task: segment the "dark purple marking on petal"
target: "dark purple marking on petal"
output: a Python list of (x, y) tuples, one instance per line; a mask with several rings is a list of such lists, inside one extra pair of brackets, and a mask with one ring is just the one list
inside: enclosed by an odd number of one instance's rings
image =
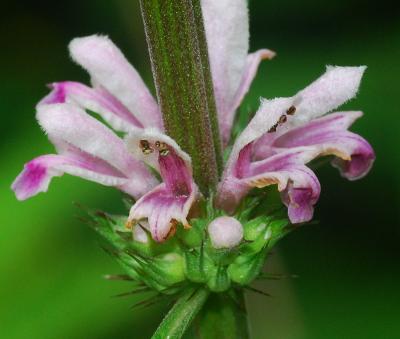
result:
[(25, 165), (23, 171), (17, 178), (13, 183), (12, 188), (15, 192), (18, 199), (23, 200), (36, 193), (40, 188), (43, 182), (47, 176), (47, 168), (38, 162), (34, 160)]
[(191, 175), (189, 172), (183, 159), (179, 157), (173, 149), (169, 147), (169, 151), (167, 155), (159, 155), (160, 174), (166, 186), (167, 190), (171, 191), (173, 195), (178, 196), (186, 196), (190, 195), (191, 191), (192, 182), (193, 180)]
[(48, 104), (65, 103), (66, 101), (66, 94), (65, 87), (64, 83), (52, 83), (54, 84), (49, 84), (48, 86), (52, 91), (44, 98), (42, 100), (39, 104)]
[(244, 147), (243, 148), (240, 152), (238, 158), (236, 162), (233, 170), (234, 174), (237, 178), (243, 178), (249, 174), (249, 168), (250, 166), (252, 153), (253, 143), (250, 143)]

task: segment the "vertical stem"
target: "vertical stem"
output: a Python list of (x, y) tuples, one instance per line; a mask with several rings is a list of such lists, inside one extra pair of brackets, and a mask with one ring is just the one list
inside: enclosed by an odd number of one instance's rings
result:
[(232, 290), (230, 292), (214, 294), (210, 295), (207, 301), (199, 314), (195, 320), (186, 338), (211, 339), (250, 339), (244, 295), (242, 290), (238, 291)]
[(216, 107), (212, 83), (207, 46), (201, 10), (200, 0), (140, 0), (146, 35), (158, 99), (163, 115), (164, 124), (167, 132), (192, 157), (194, 177), (202, 192), (207, 195), (216, 186), (222, 165), (221, 145), (218, 127)]

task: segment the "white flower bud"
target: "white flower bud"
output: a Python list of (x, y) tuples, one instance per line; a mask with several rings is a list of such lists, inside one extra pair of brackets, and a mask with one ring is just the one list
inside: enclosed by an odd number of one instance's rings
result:
[(208, 227), (208, 231), (213, 247), (217, 249), (228, 248), (232, 248), (239, 244), (243, 237), (243, 228), (240, 222), (236, 219), (232, 217), (223, 216), (215, 219), (210, 223)]

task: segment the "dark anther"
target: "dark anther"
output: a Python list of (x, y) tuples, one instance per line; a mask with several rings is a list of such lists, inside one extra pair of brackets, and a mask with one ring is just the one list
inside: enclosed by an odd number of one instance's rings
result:
[(167, 144), (163, 142), (157, 141), (155, 143), (156, 148), (160, 150), (166, 149), (167, 148)]
[(279, 124), (284, 124), (287, 120), (287, 116), (285, 115), (283, 115), (279, 118), (278, 123)]
[(169, 150), (166, 148), (161, 150), (159, 151), (161, 152), (159, 152), (161, 156), (167, 156), (169, 154)]
[(277, 123), (271, 127), (268, 131), (268, 133), (271, 133), (276, 132), (277, 126), (278, 128), (278, 123)]
[(143, 154), (147, 155), (148, 154), (152, 153), (153, 151), (153, 150), (150, 145), (150, 143), (146, 140), (140, 140), (140, 147), (142, 150)]
[(163, 142), (157, 141), (155, 143), (156, 148), (159, 150), (159, 154), (162, 156), (167, 156), (169, 153), (169, 149), (167, 144)]
[(149, 142), (147, 141), (149, 140), (140, 140), (140, 147), (143, 149), (149, 148), (150, 146)]
[(296, 111), (296, 107), (294, 106), (292, 106), (285, 112), (289, 115), (294, 115)]

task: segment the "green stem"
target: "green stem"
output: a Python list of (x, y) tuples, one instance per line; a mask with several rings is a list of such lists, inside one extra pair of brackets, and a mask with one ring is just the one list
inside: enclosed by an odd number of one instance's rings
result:
[(249, 332), (246, 309), (243, 291), (235, 291), (231, 291), (226, 293), (211, 294), (202, 310), (194, 322), (190, 333), (188, 333), (187, 338), (210, 339), (249, 339)]
[(201, 10), (200, 0), (140, 0), (141, 7), (158, 100), (161, 108), (166, 132), (192, 157), (194, 177), (202, 192), (206, 195), (215, 188), (222, 169), (222, 155), (216, 108), (209, 62), (207, 46)]
[(205, 288), (199, 287), (200, 288), (187, 290), (177, 301), (168, 313), (152, 337), (154, 339), (163, 339), (167, 338), (174, 339), (178, 339), (182, 337), (191, 323), (206, 301), (209, 295), (209, 291)]

